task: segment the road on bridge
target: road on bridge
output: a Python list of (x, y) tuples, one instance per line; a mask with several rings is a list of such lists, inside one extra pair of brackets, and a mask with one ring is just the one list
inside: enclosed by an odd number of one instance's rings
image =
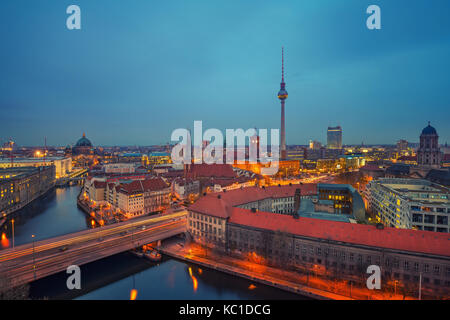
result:
[(186, 221), (187, 211), (182, 211), (163, 215), (142, 217), (98, 228), (86, 230), (19, 246), (0, 251), (0, 272), (7, 277), (8, 287), (14, 287), (66, 270), (69, 265), (81, 265), (113, 255), (152, 242), (164, 239), (182, 233), (186, 231)]

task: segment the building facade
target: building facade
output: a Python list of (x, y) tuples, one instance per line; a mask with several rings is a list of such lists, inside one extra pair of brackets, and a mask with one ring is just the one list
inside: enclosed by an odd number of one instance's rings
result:
[(296, 208), (296, 196), (317, 196), (317, 190), (307, 185), (298, 185), (283, 189), (282, 187), (258, 188), (250, 188), (206, 195), (188, 208), (188, 230), (193, 240), (205, 246), (214, 248), (227, 254), (247, 259), (256, 257), (259, 263), (276, 266), (284, 269), (297, 270), (306, 273), (319, 273), (324, 276), (365, 285), (367, 277), (367, 267), (374, 264), (380, 266), (382, 273), (382, 286), (390, 285), (417, 293), (420, 276), (422, 289), (442, 297), (450, 295), (450, 240), (446, 235), (414, 230), (405, 230), (386, 227), (333, 221), (303, 217), (293, 214), (281, 214), (273, 212), (274, 199), (286, 198), (286, 204), (294, 199), (294, 208)]
[(11, 168), (30, 167), (53, 166), (55, 167), (55, 171), (56, 179), (67, 177), (72, 171), (72, 159), (64, 157), (47, 157), (45, 158), (42, 157), (38, 158), (16, 158), (12, 161), (9, 159), (0, 159), (0, 168)]
[(440, 168), (441, 163), (442, 159), (442, 154), (439, 147), (439, 137), (435, 128), (430, 125), (429, 122), (428, 126), (423, 129), (420, 138), (420, 145), (417, 151), (417, 161), (419, 166), (423, 166), (433, 168)]
[[(298, 232), (281, 231), (268, 225), (264, 228), (253, 222), (253, 218), (232, 217), (227, 225), (226, 250), (234, 255), (244, 257), (253, 256), (260, 257), (263, 263), (287, 269), (298, 270), (304, 273), (318, 274), (334, 279), (350, 281), (364, 285), (367, 278), (366, 268), (371, 265), (380, 266), (382, 283), (383, 287), (395, 285), (415, 293), (419, 290), (419, 278), (422, 277), (422, 289), (427, 289), (436, 294), (445, 296), (449, 294), (450, 282), (450, 253), (448, 248), (435, 252), (417, 252), (406, 250), (402, 248), (390, 248), (364, 244), (361, 238), (358, 243), (343, 241), (344, 237), (334, 240), (336, 232), (329, 230), (329, 236), (325, 235), (321, 237), (306, 235), (298, 227)], [(381, 237), (391, 231), (383, 230), (378, 230), (373, 226), (365, 226), (367, 234), (378, 232)], [(357, 228), (360, 226), (339, 222), (349, 226)], [(443, 238), (438, 241), (444, 243), (449, 241)], [(290, 223), (295, 225), (301, 218)], [(408, 240), (409, 235), (404, 235), (405, 239)], [(322, 224), (323, 229), (329, 227)], [(351, 232), (356, 232), (353, 228)]]
[(388, 226), (398, 228), (413, 229), (448, 233), (450, 227), (449, 223), (450, 211), (450, 189), (426, 180), (418, 179), (384, 178), (371, 181), (367, 187), (365, 196), (368, 204), (368, 210), (374, 214), (379, 221)]
[(55, 184), (55, 166), (48, 166), (46, 167), (24, 167), (16, 168), (0, 169), (0, 210), (3, 216), (15, 212), (49, 191)]
[(94, 204), (109, 204), (113, 209), (121, 212), (128, 218), (132, 218), (156, 212), (162, 211), (169, 207), (171, 202), (171, 190), (170, 185), (165, 182), (162, 178), (156, 177), (149, 177), (145, 178), (132, 180), (116, 180), (104, 178), (87, 178), (84, 187), (84, 193), (86, 200)]
[(330, 149), (342, 149), (342, 128), (339, 126), (335, 127), (328, 127), (327, 134), (327, 148)]

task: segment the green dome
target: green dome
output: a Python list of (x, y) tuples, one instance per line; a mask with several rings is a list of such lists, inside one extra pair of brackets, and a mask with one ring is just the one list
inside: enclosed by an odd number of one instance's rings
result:
[(87, 139), (84, 133), (83, 134), (82, 138), (79, 139), (76, 144), (75, 147), (92, 147), (92, 144), (89, 139)]

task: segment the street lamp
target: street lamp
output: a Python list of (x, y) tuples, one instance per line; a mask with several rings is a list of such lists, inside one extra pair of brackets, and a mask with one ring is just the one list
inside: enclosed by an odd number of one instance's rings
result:
[(421, 296), (422, 284), (421, 286), (422, 280), (422, 273), (420, 273), (419, 280), (419, 300), (421, 300)]
[(36, 235), (32, 234), (33, 244), (33, 266), (34, 276), (34, 280), (36, 280), (36, 272), (35, 257), (35, 239), (34, 241), (35, 236)]
[(395, 280), (394, 283), (394, 296), (396, 296), (396, 287), (398, 280)]
[(15, 247), (14, 232), (14, 221), (15, 223), (14, 219), (11, 220), (12, 226), (12, 233), (13, 247), (13, 251)]

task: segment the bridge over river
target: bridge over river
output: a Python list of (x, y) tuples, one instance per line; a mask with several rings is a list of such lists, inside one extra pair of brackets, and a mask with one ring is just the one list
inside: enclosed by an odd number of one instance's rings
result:
[(0, 251), (0, 272), (7, 280), (4, 285), (11, 287), (25, 284), (65, 270), (71, 265), (81, 265), (129, 250), (145, 244), (165, 239), (186, 232), (186, 224), (187, 210), (182, 210), (174, 213), (142, 217), (98, 228), (91, 229), (30, 243), (18, 246)]

